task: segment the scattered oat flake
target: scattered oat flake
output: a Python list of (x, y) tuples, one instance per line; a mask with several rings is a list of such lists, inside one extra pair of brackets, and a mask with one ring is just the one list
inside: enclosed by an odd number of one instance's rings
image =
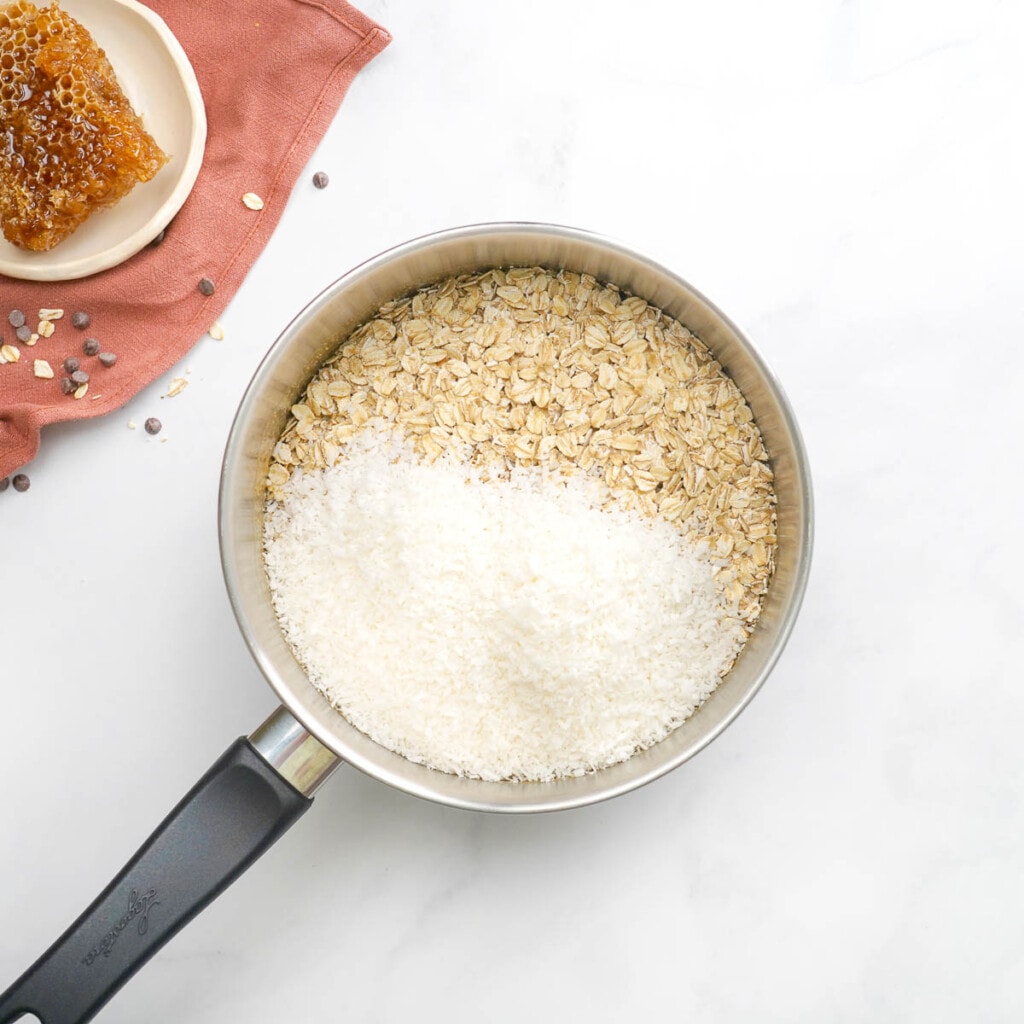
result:
[(242, 197), (242, 201), (245, 206), (252, 210), (261, 210), (264, 206), (264, 202), (260, 196), (252, 192), (247, 192)]
[(55, 330), (53, 322), (51, 320), (41, 319), (37, 328), (37, 332), (40, 337), (47, 338), (51, 337)]
[(127, 425), (128, 429), (133, 430), (137, 429), (137, 424), (132, 420), (128, 420)]
[(83, 398), (87, 394), (89, 386), (88, 383), (82, 383), (73, 393), (75, 399), (79, 399)]
[(0, 358), (9, 363), (17, 362), (20, 358), (20, 351), (13, 346), (7, 344), (0, 346)]
[(39, 310), (39, 319), (43, 321), (49, 321), (61, 319), (64, 315), (64, 310), (57, 308), (44, 308)]
[(33, 367), (34, 376), (43, 379), (52, 379), (54, 376), (54, 372), (47, 360), (35, 359)]
[(180, 377), (172, 379), (167, 392), (166, 397), (173, 397), (179, 394), (187, 387), (188, 383), (187, 379)]
[(37, 342), (39, 338), (39, 333), (31, 333), (25, 342), (26, 345), (30, 347), (34, 346)]
[(218, 322), (214, 322), (209, 328), (208, 333), (213, 340), (224, 340), (225, 334), (223, 327)]

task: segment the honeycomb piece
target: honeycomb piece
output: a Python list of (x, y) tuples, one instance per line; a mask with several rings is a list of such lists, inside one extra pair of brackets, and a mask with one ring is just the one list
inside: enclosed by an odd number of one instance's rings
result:
[(116, 204), (138, 183), (150, 180), (168, 159), (144, 127), (122, 91), (109, 61), (84, 27), (54, 3), (39, 10), (28, 0), (15, 0), (0, 9), (0, 225), (7, 240), (19, 248), (47, 252), (70, 235), (95, 211)]

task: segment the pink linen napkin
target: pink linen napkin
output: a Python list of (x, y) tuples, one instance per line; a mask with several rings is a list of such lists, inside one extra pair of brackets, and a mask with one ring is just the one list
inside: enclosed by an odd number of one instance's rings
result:
[[(273, 232), (297, 179), (329, 125), (355, 75), (391, 41), (389, 33), (342, 0), (149, 0), (149, 6), (164, 19), (191, 59), (205, 102), (209, 128), (204, 159), (195, 187), (159, 245), (146, 248), (122, 265), (88, 278), (66, 282), (27, 282), (0, 276), (0, 343), (15, 346), (21, 358), (0, 365), (0, 479), (29, 462), (39, 449), (41, 426), (57, 421), (98, 416), (119, 407), (176, 362), (196, 343), (224, 310)], [(35, 332), (40, 309), (64, 308), (65, 316), (55, 321), (53, 334), (30, 347), (17, 341), (7, 313), (23, 310), (29, 327)], [(90, 378), (87, 394), (80, 398), (62, 392), (63, 361), (73, 355)], [(100, 350), (117, 355), (110, 369), (83, 351), (83, 342), (92, 336), (100, 342)], [(55, 371), (52, 380), (35, 377), (34, 360), (46, 360)], [(71, 325), (73, 311), (88, 312), (91, 322), (83, 331)], [(261, 210), (250, 210), (240, 198), (251, 191), (265, 202)], [(212, 295), (199, 290), (202, 278), (213, 284)]]

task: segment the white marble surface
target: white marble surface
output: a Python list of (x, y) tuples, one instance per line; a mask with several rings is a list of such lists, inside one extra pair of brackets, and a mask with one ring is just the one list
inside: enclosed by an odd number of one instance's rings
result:
[[(358, 78), (265, 253), (224, 316), (225, 341), (202, 340), (184, 361), (192, 386), (166, 402), (166, 377), (106, 420), (47, 429), (28, 493), (0, 495), (0, 669), (4, 707), (0, 765), (0, 984), (14, 979), (95, 895), (156, 823), (233, 738), (252, 729), (275, 704), (238, 637), (220, 578), (214, 515), (220, 455), (234, 408), (260, 356), (296, 311), (331, 279), (378, 250), (429, 230), (490, 219), (554, 220), (604, 232), (663, 261), (712, 297), (745, 327), (783, 380), (803, 427), (817, 486), (817, 553), (802, 618), (772, 679), (736, 724), (696, 759), (651, 787), (592, 809), (524, 818), (461, 813), (406, 797), (348, 769), (332, 780), (296, 829), (149, 964), (99, 1016), (105, 1024), (300, 1020), (481, 1022), (686, 1020), (693, 1022), (1006, 1022), (1024, 1019), (1024, 789), (1020, 544), (1024, 355), (1021, 99), (1024, 94), (1024, 10), (1012, 0), (730, 0), (720, 3), (364, 0), (363, 9), (393, 30), (395, 43)], [(166, 423), (161, 440), (125, 428), (152, 414)], [(323, 193), (308, 184), (316, 168), (332, 175)]]

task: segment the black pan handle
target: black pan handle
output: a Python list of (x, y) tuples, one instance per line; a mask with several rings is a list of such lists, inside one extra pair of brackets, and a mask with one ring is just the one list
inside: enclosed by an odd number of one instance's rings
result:
[(278, 774), (244, 737), (233, 744), (161, 824), (108, 887), (40, 959), (0, 997), (0, 1024), (8, 1024), (31, 1012), (45, 1024), (80, 1024), (89, 1020), (144, 963), (247, 868), (310, 807), (312, 801)]

